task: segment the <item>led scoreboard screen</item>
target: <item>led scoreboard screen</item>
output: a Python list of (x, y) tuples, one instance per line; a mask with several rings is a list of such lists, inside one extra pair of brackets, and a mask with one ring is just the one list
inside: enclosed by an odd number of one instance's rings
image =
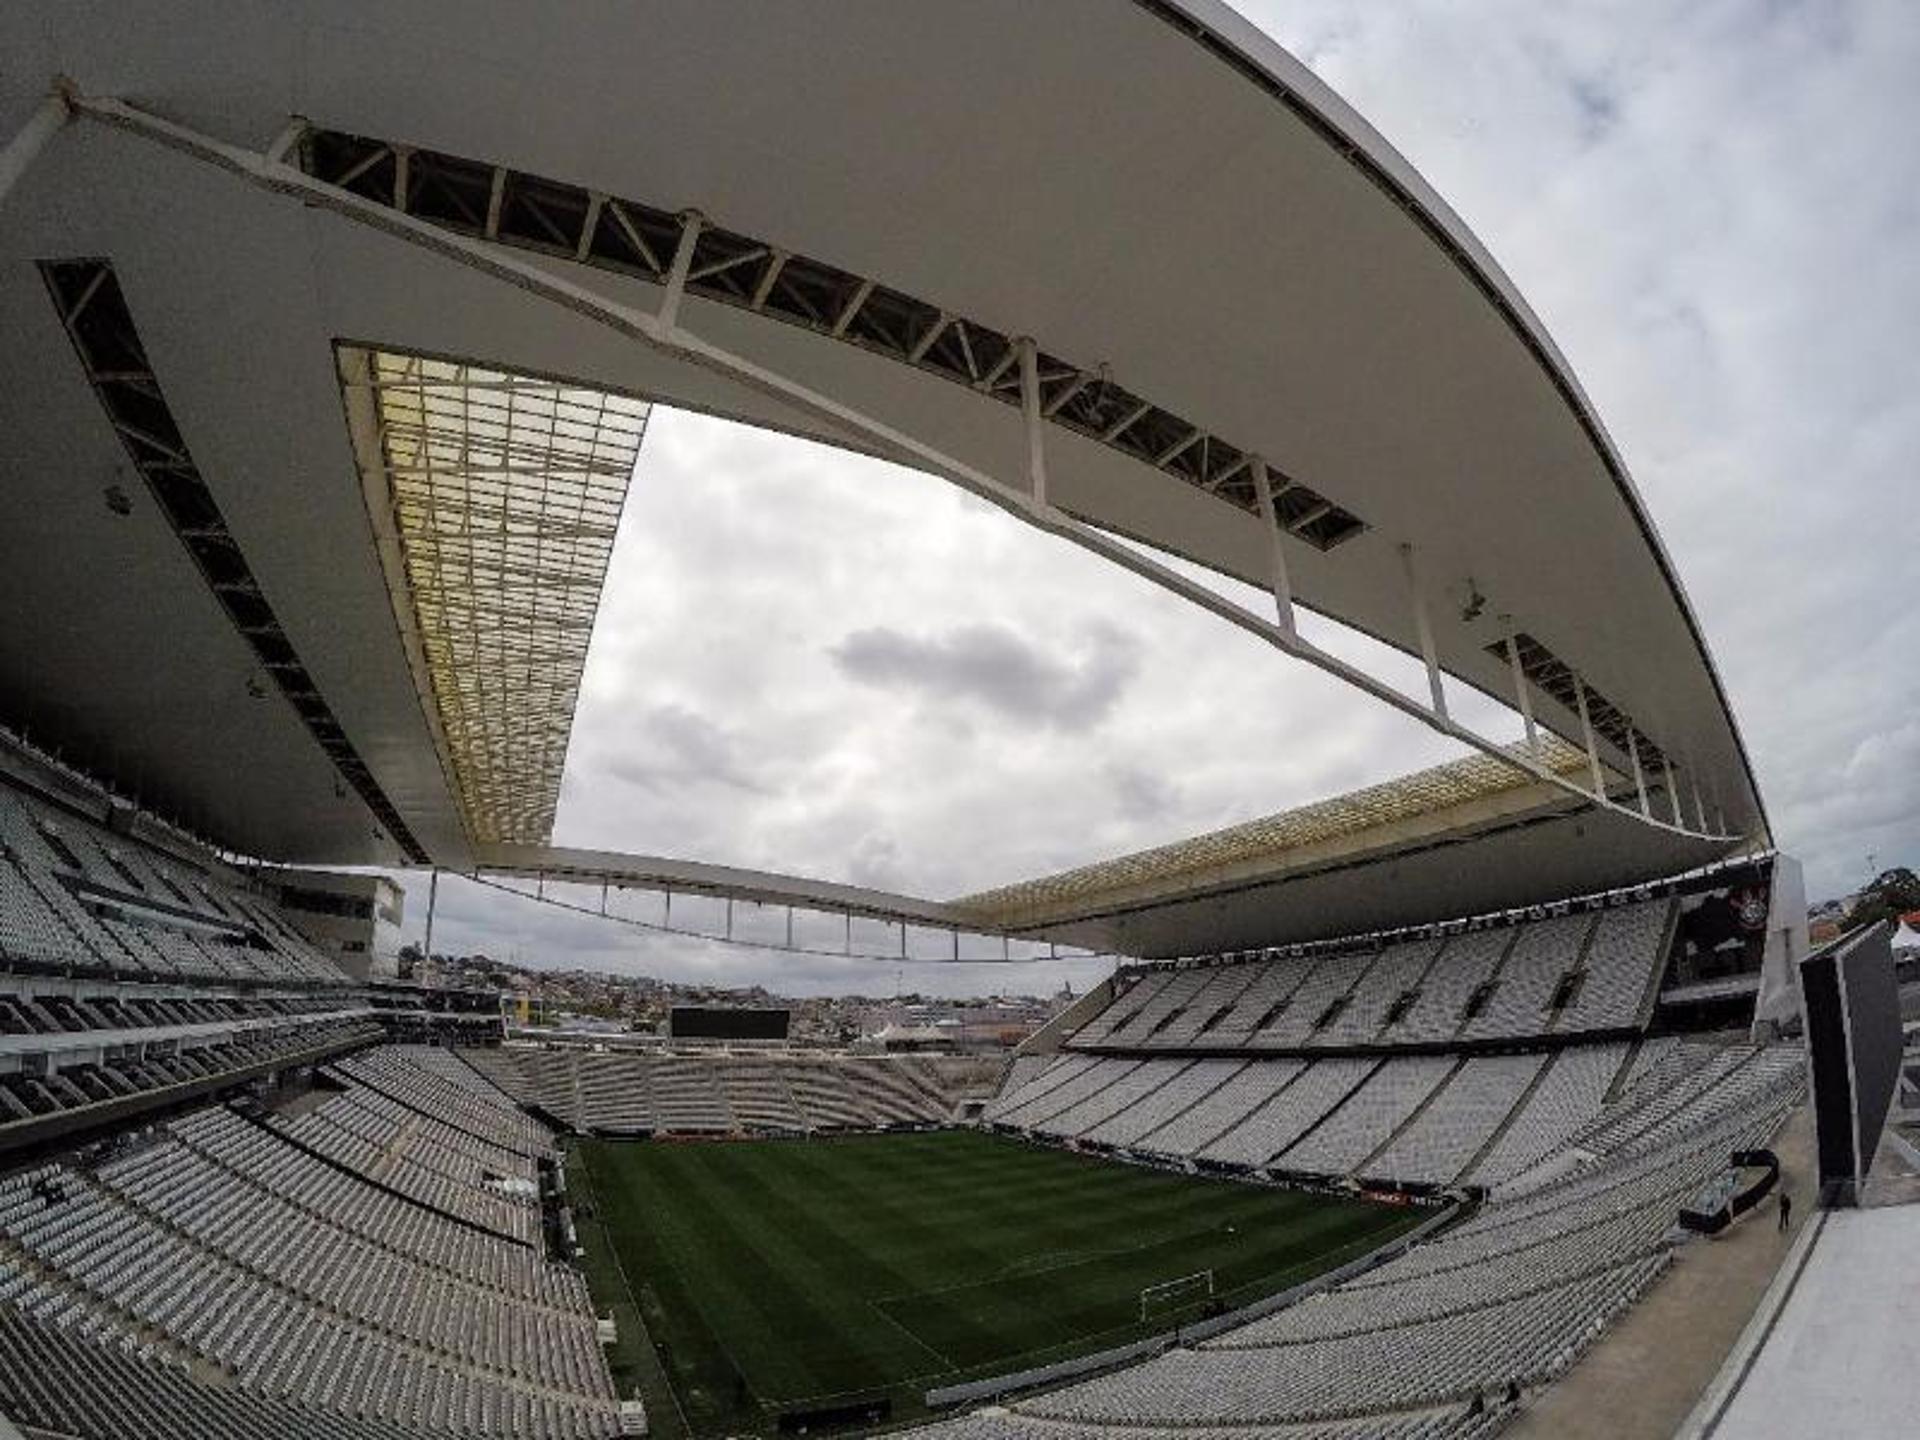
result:
[(786, 1008), (745, 1008), (698, 1006), (673, 1006), (669, 1021), (669, 1034), (674, 1039), (696, 1039), (784, 1041), (788, 1036), (789, 1012)]

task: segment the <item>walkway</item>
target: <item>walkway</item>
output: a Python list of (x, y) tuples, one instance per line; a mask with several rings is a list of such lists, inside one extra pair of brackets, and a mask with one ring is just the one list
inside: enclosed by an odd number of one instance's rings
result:
[(1676, 1251), (1674, 1261), (1645, 1297), (1557, 1383), (1529, 1403), (1521, 1417), (1502, 1434), (1502, 1440), (1670, 1440), (1737, 1341), (1814, 1204), (1811, 1113), (1804, 1105), (1792, 1114), (1772, 1145), (1782, 1162), (1782, 1182), (1794, 1200), (1792, 1235), (1779, 1235), (1772, 1198), (1721, 1236), (1696, 1238)]

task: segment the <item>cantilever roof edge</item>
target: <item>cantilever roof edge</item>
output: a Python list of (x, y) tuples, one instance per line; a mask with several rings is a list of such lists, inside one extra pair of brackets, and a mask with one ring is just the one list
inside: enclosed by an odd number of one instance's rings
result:
[(475, 846), (475, 868), (482, 874), (532, 876), (562, 883), (596, 884), (726, 897), (766, 905), (822, 910), (891, 922), (972, 931), (981, 929), (972, 918), (954, 905), (858, 886), (700, 861), (565, 847), (495, 843)]
[(1511, 279), (1464, 220), (1381, 133), (1297, 58), (1223, 0), (1133, 0), (1145, 10), (1181, 29), (1252, 82), (1271, 90), (1325, 130), (1350, 143), (1349, 159), (1390, 190), (1483, 290), (1547, 370), (1593, 444), (1665, 578), (1693, 638), (1745, 768), (1765, 839), (1772, 833), (1751, 756), (1696, 611), (1620, 452), (1568, 360)]

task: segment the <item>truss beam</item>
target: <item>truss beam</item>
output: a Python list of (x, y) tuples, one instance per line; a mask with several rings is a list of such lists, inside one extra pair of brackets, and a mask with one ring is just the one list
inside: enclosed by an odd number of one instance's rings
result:
[[(76, 95), (70, 100), (78, 114), (194, 157), (265, 189), (326, 210), (560, 305), (633, 341), (705, 368), (867, 440), (879, 453), (946, 478), (1034, 527), (1085, 549), (1207, 611), (1433, 729), (1575, 798), (1627, 816), (1654, 829), (1716, 842), (1737, 842), (1736, 835), (1699, 835), (1680, 824), (1649, 819), (1609, 798), (1590, 721), (1584, 726), (1592, 774), (1591, 789), (1460, 724), (1440, 710), (1416, 702), (1382, 680), (1135, 549), (1035, 498), (1026, 490), (971, 466), (913, 435), (648, 312), (622, 304), (477, 238), (470, 238), (282, 163), (110, 98)], [(864, 281), (856, 298), (843, 309), (839, 329), (844, 329), (876, 290)]]
[(1539, 731), (1533, 709), (1531, 692), (1520, 660), (1519, 651), (1510, 617), (1507, 618), (1506, 652), (1510, 667), (1515, 693), (1516, 706), (1522, 717), (1528, 753), (1537, 753), (1539, 746)]
[(1418, 641), (1428, 680), (1432, 710), (1437, 717), (1446, 718), (1448, 713), (1444, 687), (1424, 589), (1413, 545), (1402, 543), (1399, 550)]
[(1265, 461), (1258, 457), (1248, 457), (1248, 467), (1269, 541), (1269, 574), (1270, 586), (1275, 602), (1277, 623), (1288, 635), (1297, 635), (1291, 585), (1283, 539), (1284, 531), (1279, 521)]
[[(406, 214), (507, 245), (672, 285), (677, 271), (672, 259), (686, 233), (684, 217), (637, 200), (607, 196), (569, 182), (379, 139), (320, 129), (303, 138), (299, 160), (314, 177)], [(679, 292), (773, 316), (967, 386), (1002, 403), (1024, 406), (1014, 368), (1018, 349), (1012, 336), (880, 282), (703, 220)], [(1227, 482), (1244, 471), (1244, 450), (1115, 383), (1105, 367), (1071, 363), (1041, 349), (1039, 368), (1045, 420), (1098, 441), (1244, 511), (1256, 512), (1254, 497)], [(1291, 479), (1286, 486), (1306, 493), (1282, 520), (1299, 538), (1327, 551), (1366, 529), (1363, 519)], [(404, 148), (411, 178), (404, 190), (393, 185), (389, 167)], [(662, 318), (677, 322), (679, 301), (672, 301)], [(491, 177), (484, 204), (478, 188), (480, 174)]]

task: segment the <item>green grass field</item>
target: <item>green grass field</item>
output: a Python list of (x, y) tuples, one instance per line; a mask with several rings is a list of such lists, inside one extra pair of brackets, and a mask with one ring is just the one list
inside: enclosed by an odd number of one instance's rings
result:
[(926, 1387), (1045, 1362), (1171, 1328), (1175, 1313), (1139, 1323), (1141, 1288), (1210, 1268), (1223, 1304), (1238, 1306), (1356, 1256), (1417, 1223), (1419, 1213), (1364, 1202), (1176, 1175), (1036, 1147), (975, 1131), (915, 1134), (727, 1143), (580, 1142), (573, 1170), (596, 1219), (581, 1227), (597, 1302), (643, 1316), (657, 1355), (635, 1345), (614, 1360), (622, 1394), (641, 1388), (658, 1433), (708, 1434), (765, 1428), (774, 1411), (886, 1393), (900, 1415), (914, 1413)]

